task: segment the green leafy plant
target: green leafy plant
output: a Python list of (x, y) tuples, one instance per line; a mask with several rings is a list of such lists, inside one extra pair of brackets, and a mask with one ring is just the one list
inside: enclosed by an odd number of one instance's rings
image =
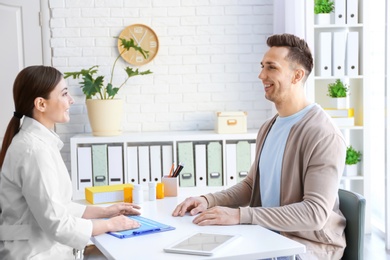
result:
[(350, 145), (347, 149), (346, 154), (346, 159), (345, 163), (348, 165), (352, 165), (356, 164), (361, 161), (362, 154), (361, 152), (356, 150), (351, 146)]
[(333, 12), (334, 10), (334, 2), (332, 2), (328, 0), (315, 0), (314, 9), (314, 13), (317, 14), (323, 13), (327, 14)]
[(338, 79), (333, 83), (328, 84), (328, 96), (332, 97), (333, 98), (339, 98), (346, 97), (347, 95), (348, 90), (349, 90), (347, 85), (343, 83), (340, 79)]
[(128, 51), (132, 48), (136, 51), (140, 52), (146, 60), (149, 56), (149, 51), (144, 50), (135, 43), (133, 39), (128, 40), (123, 38), (117, 38), (120, 40), (123, 51), (118, 55), (113, 64), (111, 71), (110, 81), (104, 86), (104, 76), (98, 76), (94, 75), (98, 72), (98, 65), (93, 66), (88, 69), (82, 69), (81, 71), (73, 72), (64, 72), (64, 78), (72, 77), (75, 79), (81, 77), (83, 81), (80, 82), (83, 93), (86, 95), (86, 99), (91, 99), (94, 97), (98, 99), (113, 99), (121, 88), (125, 85), (129, 78), (136, 76), (149, 74), (153, 73), (149, 70), (141, 72), (138, 69), (134, 70), (133, 68), (127, 67), (124, 69), (127, 75), (127, 77), (119, 87), (114, 87), (112, 83), (113, 82), (114, 70), (117, 63), (122, 54)]

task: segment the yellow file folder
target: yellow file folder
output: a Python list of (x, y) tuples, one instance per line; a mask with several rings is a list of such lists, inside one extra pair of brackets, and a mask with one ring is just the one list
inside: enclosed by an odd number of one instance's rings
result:
[(92, 204), (107, 203), (122, 201), (124, 200), (124, 192), (123, 192), (125, 187), (133, 187), (133, 184), (119, 184), (115, 185), (111, 185), (101, 186), (89, 187), (85, 188), (85, 196), (86, 200)]

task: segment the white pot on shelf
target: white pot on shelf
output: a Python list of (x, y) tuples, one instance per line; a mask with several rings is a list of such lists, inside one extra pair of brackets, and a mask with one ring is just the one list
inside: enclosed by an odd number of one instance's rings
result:
[(357, 176), (358, 174), (358, 164), (348, 165), (346, 163), (344, 170), (343, 175), (348, 177), (353, 176)]
[(320, 25), (327, 25), (331, 24), (331, 14), (319, 13), (321, 14), (315, 14), (315, 24)]
[(92, 131), (93, 136), (113, 136), (120, 135), (122, 132), (123, 103), (123, 99), (111, 99), (107, 100), (95, 99), (87, 99), (86, 102), (88, 116)]
[(331, 98), (330, 100), (331, 108), (342, 109), (348, 108), (347, 105), (347, 98), (345, 97), (343, 98)]

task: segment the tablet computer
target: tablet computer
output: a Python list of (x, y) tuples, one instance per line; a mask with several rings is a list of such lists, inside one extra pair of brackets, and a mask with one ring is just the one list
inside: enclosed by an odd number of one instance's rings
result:
[(222, 247), (239, 237), (239, 235), (226, 234), (206, 233), (195, 233), (180, 240), (169, 246), (163, 249), (165, 252), (174, 253), (190, 254), (197, 255), (210, 256)]

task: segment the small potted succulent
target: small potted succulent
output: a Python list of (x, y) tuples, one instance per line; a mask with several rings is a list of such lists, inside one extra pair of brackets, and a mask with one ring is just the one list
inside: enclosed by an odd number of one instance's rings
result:
[(344, 175), (347, 176), (354, 176), (358, 175), (358, 164), (361, 160), (362, 156), (362, 153), (354, 148), (351, 145), (347, 147), (346, 153), (346, 157)]
[(322, 25), (325, 24), (330, 24), (331, 16), (331, 14), (334, 10), (334, 2), (327, 0), (315, 0), (314, 7), (314, 15), (315, 13), (316, 24)]
[(340, 79), (335, 79), (337, 80), (333, 83), (328, 84), (328, 93), (327, 95), (332, 98), (331, 99), (332, 107), (338, 109), (342, 109), (347, 108), (347, 97), (349, 89), (347, 85), (343, 83)]
[(150, 70), (142, 71), (128, 67), (124, 69), (127, 75), (122, 84), (117, 87), (113, 85), (114, 70), (117, 62), (123, 53), (128, 51), (132, 48), (141, 53), (146, 60), (148, 57), (148, 51), (144, 50), (135, 43), (133, 39), (128, 40), (123, 38), (118, 38), (118, 44), (123, 47), (123, 51), (116, 58), (111, 69), (110, 79), (105, 85), (105, 76), (101, 75), (97, 76), (98, 66), (96, 65), (89, 68), (74, 72), (64, 72), (64, 78), (72, 77), (75, 79), (81, 77), (80, 87), (85, 95), (89, 121), (91, 126), (93, 135), (98, 136), (109, 136), (118, 135), (122, 132), (121, 128), (123, 109), (123, 100), (115, 98), (119, 90), (125, 85), (129, 78), (153, 73)]

